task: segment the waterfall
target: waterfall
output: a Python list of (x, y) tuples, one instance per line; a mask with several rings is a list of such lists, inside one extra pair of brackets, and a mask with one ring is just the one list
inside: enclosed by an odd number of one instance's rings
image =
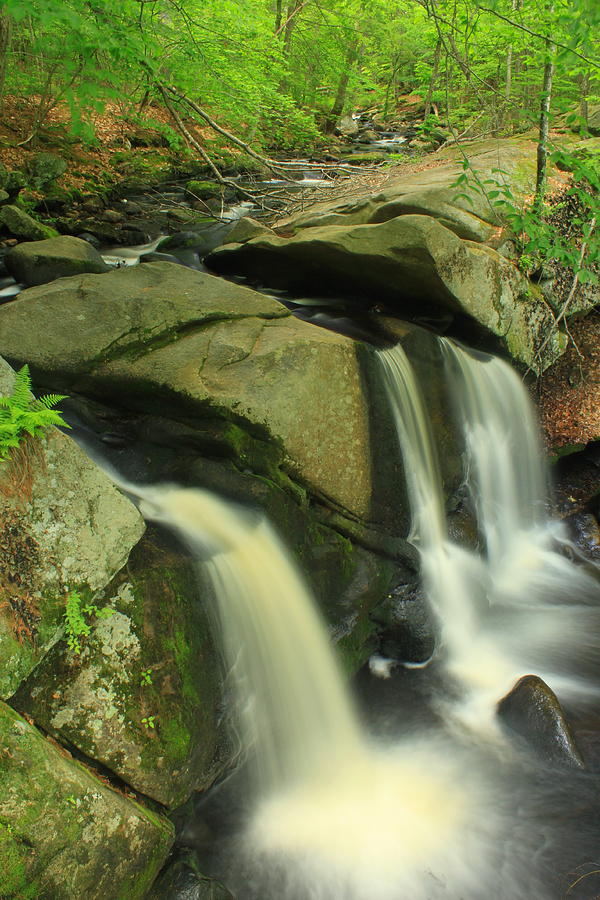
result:
[(571, 694), (589, 691), (588, 683), (574, 675), (574, 660), (584, 664), (596, 655), (598, 629), (597, 582), (560, 552), (567, 540), (560, 526), (547, 517), (547, 479), (532, 405), (518, 376), (501, 360), (470, 353), (444, 338), (440, 343), (457, 422), (464, 432), (464, 476), (481, 536), (479, 550), (468, 550), (455, 544), (449, 537), (445, 519), (444, 495), (436, 448), (425, 402), (401, 344), (378, 354), (404, 460), (412, 517), (411, 539), (420, 551), (423, 583), (439, 625), (440, 641), (439, 653), (448, 671), (464, 689), (462, 710), (472, 725), (494, 727), (495, 704), (523, 673), (538, 673), (556, 690)]
[(326, 629), (302, 576), (263, 514), (221, 500), (206, 491), (167, 486), (121, 486), (138, 497), (143, 515), (169, 526), (184, 539), (214, 600), (214, 618), (228, 673), (237, 694), (238, 722), (251, 784), (252, 807), (241, 834), (226, 848), (228, 885), (245, 900), (484, 900), (493, 884), (496, 900), (545, 900), (556, 895), (546, 889), (551, 827), (537, 820), (540, 796), (534, 792), (515, 810), (512, 796), (523, 787), (514, 768), (515, 754), (495, 729), (495, 705), (521, 675), (535, 671), (560, 690), (582, 691), (585, 683), (574, 676), (572, 660), (596, 652), (594, 635), (599, 634), (595, 581), (560, 552), (566, 537), (545, 515), (547, 486), (532, 409), (517, 376), (501, 361), (475, 357), (445, 339), (440, 344), (457, 420), (464, 432), (464, 475), (480, 534), (478, 549), (461, 548), (449, 537), (442, 478), (432, 426), (418, 383), (401, 346), (377, 353), (403, 455), (412, 515), (411, 539), (420, 552), (424, 587), (436, 617), (440, 636), (436, 655), (447, 673), (452, 701), (443, 701), (446, 726), (403, 735), (392, 743), (374, 742), (362, 725), (331, 648)]
[(223, 644), (226, 665), (234, 683), (244, 750), (257, 761), (261, 791), (302, 782), (314, 771), (337, 770), (347, 757), (357, 755), (361, 746), (360, 731), (352, 701), (329, 644), (327, 631), (303, 578), (265, 517), (223, 501), (206, 491), (162, 486), (134, 489), (143, 499), (140, 509), (146, 517), (160, 520), (181, 534), (197, 560), (201, 575), (208, 577), (214, 594), (219, 634)]
[[(393, 746), (374, 745), (362, 726), (332, 650), (326, 629), (308, 588), (278, 537), (262, 515), (219, 499), (206, 491), (161, 485), (140, 487), (121, 482), (121, 487), (137, 497), (142, 514), (175, 530), (191, 549), (203, 581), (208, 578), (214, 594), (217, 625), (229, 674), (237, 691), (239, 722), (245, 754), (252, 762), (254, 807), (241, 848), (236, 844), (234, 856), (251, 860), (251, 875), (236, 886), (244, 897), (298, 900), (393, 900), (410, 896), (414, 900), (432, 900), (470, 894), (485, 870), (492, 874), (492, 850), (497, 839), (501, 802), (481, 775), (464, 776), (471, 764), (440, 735), (424, 734)], [(466, 866), (465, 858), (479, 858), (478, 867)]]

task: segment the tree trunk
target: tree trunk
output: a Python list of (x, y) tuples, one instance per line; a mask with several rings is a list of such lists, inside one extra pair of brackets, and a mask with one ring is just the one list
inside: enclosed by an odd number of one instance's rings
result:
[(535, 201), (536, 206), (540, 206), (545, 192), (547, 176), (548, 138), (553, 77), (554, 73), (554, 60), (555, 46), (547, 40), (547, 48), (548, 54), (544, 69), (537, 153), (537, 167)]
[(284, 30), (283, 51), (286, 58), (290, 53), (292, 37), (299, 11), (305, 4), (299, 0), (293, 0), (288, 5), (286, 15), (286, 20)]
[(335, 98), (324, 128), (325, 132), (329, 134), (333, 133), (335, 126), (343, 111), (346, 99), (348, 86), (352, 72), (359, 57), (359, 50), (358, 45), (350, 45), (346, 54), (344, 70), (339, 80)]
[(3, 99), (6, 76), (12, 29), (12, 20), (4, 11), (0, 11), (0, 106), (2, 105)]
[(282, 24), (282, 8), (283, 0), (276, 0), (275, 21), (274, 33), (277, 35), (280, 33)]
[(438, 37), (434, 53), (433, 65), (425, 101), (424, 120), (430, 115), (432, 102), (433, 93), (438, 76), (442, 45), (442, 40)]
[(580, 113), (581, 123), (587, 131), (588, 115), (588, 94), (590, 90), (590, 81), (589, 72), (587, 72), (581, 76), (580, 93)]

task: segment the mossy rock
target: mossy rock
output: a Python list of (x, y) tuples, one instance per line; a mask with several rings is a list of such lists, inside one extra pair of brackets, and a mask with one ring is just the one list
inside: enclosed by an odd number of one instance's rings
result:
[(67, 171), (67, 162), (61, 157), (56, 154), (48, 152), (41, 152), (35, 154), (27, 160), (26, 169), (30, 185), (37, 190), (44, 188), (53, 182)]
[(220, 700), (220, 674), (205, 606), (190, 565), (154, 539), (146, 536), (132, 553), (126, 571), (121, 573), (94, 603), (113, 612), (109, 616), (94, 619), (90, 637), (81, 639), (81, 653), (72, 652), (64, 641), (56, 645), (12, 700), (17, 707), (35, 718), (51, 734), (109, 768), (138, 791), (171, 808), (182, 804), (194, 790), (209, 787), (220, 770), (213, 765), (218, 743), (217, 719)]
[[(63, 630), (66, 592), (71, 588), (96, 591), (105, 586), (126, 561), (129, 550), (139, 539), (145, 527), (135, 507), (118, 492), (104, 473), (99, 470), (70, 438), (53, 428), (49, 430), (46, 437), (26, 440), (0, 466), (0, 581), (2, 600), (0, 607), (0, 697), (8, 698), (61, 635)], [(15, 373), (0, 359), (0, 394), (10, 394)]]
[(21, 189), (26, 188), (28, 184), (28, 180), (24, 172), (18, 169), (7, 171), (3, 186), (10, 194), (17, 194)]
[(61, 236), (42, 241), (36, 241), (19, 244), (8, 253), (5, 258), (7, 269), (15, 277), (16, 281), (30, 286), (44, 284), (60, 277), (66, 277), (86, 272), (101, 273), (109, 271), (109, 266), (105, 264), (100, 254), (87, 242), (78, 238), (69, 236)]
[(0, 794), (0, 897), (12, 900), (71, 900), (84, 897), (88, 900), (142, 900), (165, 860), (173, 840), (173, 827), (170, 822), (113, 790), (91, 772), (45, 739), (36, 728), (5, 704), (0, 703), (0, 780), (2, 787)]
[(376, 151), (369, 151), (371, 152), (345, 154), (342, 161), (347, 164), (359, 166), (377, 165), (387, 161), (387, 153)]
[(44, 240), (49, 238), (58, 236), (58, 232), (54, 229), (39, 222), (17, 206), (13, 205), (5, 205), (0, 210), (0, 224), (12, 235), (22, 240), (35, 241)]
[(223, 187), (214, 182), (207, 181), (191, 180), (186, 185), (186, 192), (194, 198), (202, 200), (222, 197), (223, 192)]
[(112, 155), (110, 159), (111, 164), (116, 168), (123, 179), (119, 186), (119, 190), (140, 190), (163, 183), (174, 176), (174, 166), (168, 154), (162, 154), (155, 151), (147, 153), (136, 151), (120, 151)]

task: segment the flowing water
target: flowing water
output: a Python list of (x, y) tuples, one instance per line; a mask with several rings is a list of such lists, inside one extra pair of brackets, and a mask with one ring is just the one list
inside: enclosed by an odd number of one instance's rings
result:
[(476, 728), (495, 727), (495, 705), (521, 675), (536, 672), (565, 697), (598, 690), (575, 673), (574, 660), (579, 668), (598, 657), (598, 582), (559, 551), (568, 543), (560, 525), (547, 517), (548, 485), (533, 407), (517, 374), (502, 360), (470, 353), (444, 338), (441, 343), (456, 420), (465, 433), (464, 476), (477, 519), (482, 549), (468, 550), (449, 539), (444, 507), (444, 495), (435, 445), (424, 400), (407, 357), (400, 345), (379, 354), (404, 460), (412, 512), (412, 539), (420, 551), (425, 589), (439, 624), (441, 639), (440, 653), (448, 670), (463, 688), (460, 711)]
[[(362, 724), (331, 649), (326, 628), (302, 578), (276, 535), (261, 514), (225, 502), (204, 491), (165, 486), (125, 488), (139, 497), (141, 512), (180, 533), (196, 559), (201, 577), (211, 585), (226, 665), (237, 694), (238, 719), (247, 771), (251, 772), (252, 809), (239, 833), (231, 839), (219, 871), (241, 900), (439, 900), (552, 900), (559, 895), (544, 875), (558, 830), (548, 824), (535, 776), (495, 725), (494, 706), (521, 675), (538, 671), (558, 690), (585, 693), (587, 681), (577, 680), (571, 664), (574, 656), (594, 652), (598, 625), (596, 581), (560, 553), (565, 538), (545, 515), (546, 482), (532, 414), (522, 386), (508, 367), (494, 359), (478, 359), (447, 341), (440, 342), (458, 418), (464, 430), (465, 482), (472, 496), (480, 537), (480, 550), (467, 550), (448, 537), (438, 454), (427, 412), (412, 370), (401, 346), (378, 353), (404, 460), (413, 519), (411, 538), (421, 553), (423, 583), (439, 626), (438, 658), (446, 680), (456, 686), (441, 707), (448, 726), (405, 732), (394, 741), (375, 741)], [(515, 791), (526, 790), (515, 805)]]

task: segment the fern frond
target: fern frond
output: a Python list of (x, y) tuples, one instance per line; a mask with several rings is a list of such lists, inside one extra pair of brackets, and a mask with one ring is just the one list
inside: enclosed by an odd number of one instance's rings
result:
[(13, 389), (10, 396), (13, 406), (18, 409), (27, 410), (30, 406), (32, 401), (31, 382), (31, 378), (28, 365), (26, 363), (16, 374)]
[(54, 394), (49, 394), (37, 398), (36, 403), (42, 406), (43, 408), (50, 409), (58, 404), (61, 400), (67, 399), (66, 395)]

